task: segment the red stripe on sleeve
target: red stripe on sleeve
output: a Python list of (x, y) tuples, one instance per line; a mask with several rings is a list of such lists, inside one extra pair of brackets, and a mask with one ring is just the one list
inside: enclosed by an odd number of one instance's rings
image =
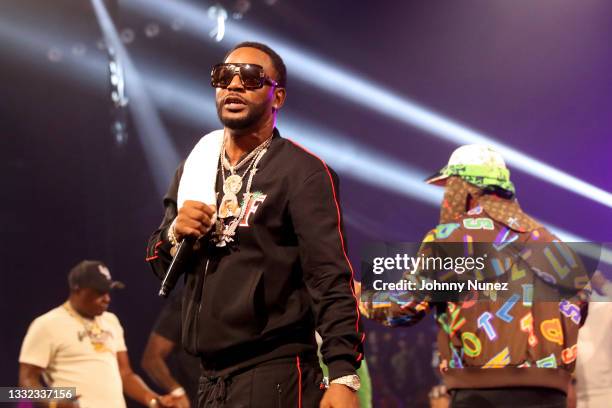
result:
[(296, 363), (298, 374), (298, 408), (302, 408), (302, 373), (300, 365), (300, 360), (299, 356), (296, 356)]
[(353, 285), (354, 277), (354, 270), (346, 252), (343, 234), (341, 228), (341, 217), (340, 208), (332, 176), (326, 163), (315, 154), (291, 140), (287, 139), (296, 146), (317, 159), (321, 162), (329, 178), (332, 190), (333, 197), (336, 208), (338, 222), (337, 223), (338, 232), (343, 254), (351, 273), (350, 290), (356, 302), (356, 321), (355, 326), (356, 332), (359, 332), (359, 320), (360, 316), (359, 305), (359, 301), (356, 296)]

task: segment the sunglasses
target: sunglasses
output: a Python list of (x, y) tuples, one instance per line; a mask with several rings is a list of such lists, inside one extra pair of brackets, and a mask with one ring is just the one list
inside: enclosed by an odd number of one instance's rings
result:
[(259, 89), (266, 85), (278, 86), (278, 83), (265, 74), (262, 66), (254, 64), (236, 63), (221, 63), (213, 66), (211, 73), (211, 86), (217, 88), (227, 88), (231, 83), (235, 75), (238, 75), (244, 88), (249, 89)]

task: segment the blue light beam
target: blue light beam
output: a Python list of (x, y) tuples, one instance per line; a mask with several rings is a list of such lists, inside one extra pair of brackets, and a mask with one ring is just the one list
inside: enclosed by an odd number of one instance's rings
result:
[[(491, 145), (502, 154), (507, 162), (518, 170), (599, 203), (612, 208), (612, 193), (580, 179), (520, 151), (499, 142), (492, 137), (472, 129), (427, 108), (378, 84), (371, 82), (352, 70), (326, 62), (316, 55), (292, 45), (243, 21), (237, 22), (227, 22), (225, 39), (233, 43), (244, 41), (259, 41), (270, 45), (283, 57), (292, 75), (316, 87), (339, 96), (403, 123), (421, 129), (434, 136), (458, 145), (475, 143)], [(209, 26), (206, 11), (201, 7), (179, 1), (170, 2), (159, 0), (124, 0), (120, 3), (127, 8), (139, 13), (152, 13), (159, 17), (169, 20), (178, 16), (186, 22), (185, 28), (199, 37), (208, 40)]]
[(123, 44), (109, 14), (101, 0), (92, 0), (95, 12), (107, 44), (114, 49), (125, 70), (126, 84), (127, 91), (130, 101), (128, 105), (132, 114), (137, 130), (138, 138), (145, 153), (145, 157), (159, 195), (163, 196), (167, 189), (171, 176), (179, 162), (179, 156), (160, 119), (155, 108), (151, 102), (142, 79)]

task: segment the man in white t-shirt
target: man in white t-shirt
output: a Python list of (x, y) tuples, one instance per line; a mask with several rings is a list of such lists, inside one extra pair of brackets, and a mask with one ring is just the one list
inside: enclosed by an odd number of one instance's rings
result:
[(579, 332), (578, 343), (578, 355), (576, 369), (576, 395), (578, 408), (606, 408), (612, 406), (612, 282), (608, 280), (598, 270), (591, 279), (594, 292), (589, 303), (589, 313), (585, 323)]
[(171, 407), (176, 403), (172, 395), (160, 396), (151, 390), (131, 368), (124, 339), (123, 329), (116, 315), (106, 311), (110, 302), (110, 289), (125, 287), (121, 282), (112, 281), (107, 267), (102, 262), (85, 260), (79, 263), (71, 270), (68, 277), (70, 292), (68, 300), (63, 304), (38, 317), (32, 322), (24, 339), (19, 358), (19, 386), (31, 388), (43, 388), (43, 382), (49, 387), (76, 387), (77, 399), (49, 403), (48, 407), (111, 408), (126, 408), (123, 393), (147, 407)]

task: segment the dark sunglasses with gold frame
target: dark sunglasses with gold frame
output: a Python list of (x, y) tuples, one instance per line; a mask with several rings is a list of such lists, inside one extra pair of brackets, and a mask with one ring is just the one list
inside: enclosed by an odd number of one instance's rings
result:
[(278, 87), (278, 83), (265, 74), (263, 67), (257, 64), (237, 63), (221, 63), (213, 66), (211, 73), (211, 86), (217, 88), (227, 88), (231, 83), (235, 75), (238, 75), (244, 88), (249, 89), (259, 89), (266, 85)]

